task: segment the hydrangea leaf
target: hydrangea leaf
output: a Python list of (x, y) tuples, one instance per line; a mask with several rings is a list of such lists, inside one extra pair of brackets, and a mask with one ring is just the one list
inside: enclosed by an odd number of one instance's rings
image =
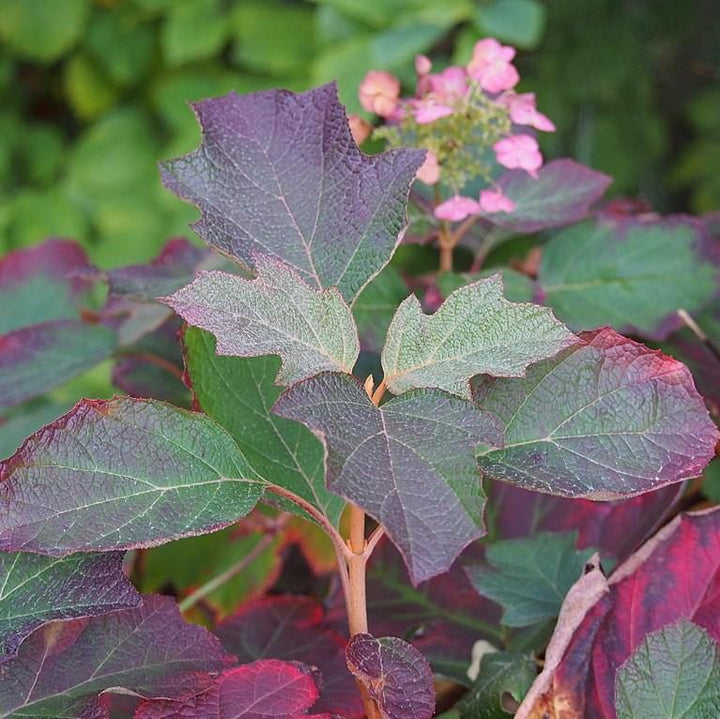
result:
[(26, 550), (59, 557), (76, 551), (103, 550), (152, 546), (174, 538), (202, 533), (228, 525), (251, 510), (262, 494), (264, 482), (251, 468), (229, 434), (206, 417), (157, 402), (120, 398), (112, 400), (83, 401), (67, 414), (30, 437), (16, 453), (0, 465), (0, 551)]
[(393, 393), (399, 394), (412, 389), (434, 387), (465, 397), (470, 396), (469, 380), (480, 373), (495, 376), (522, 376), (529, 365), (552, 356), (577, 340), (546, 308), (531, 304), (514, 304), (504, 299), (502, 275), (495, 275), (455, 290), (450, 294), (437, 312), (430, 316), (424, 314), (417, 298), (413, 294), (400, 305), (391, 323), (382, 356), (386, 384)]
[(322, 677), (320, 698), (312, 707), (316, 711), (342, 715), (348, 719), (362, 719), (364, 712), (356, 684), (345, 665), (344, 654), (346, 638), (328, 626), (325, 621), (325, 611), (317, 601), (309, 597), (283, 595), (269, 597), (245, 604), (237, 613), (217, 626), (216, 632), (226, 649), (242, 663), (265, 659), (296, 661), (317, 667)]
[(52, 558), (30, 553), (0, 553), (0, 657), (1, 662), (16, 653), (22, 641), (40, 625), (53, 620), (92, 616), (135, 606), (140, 603), (140, 597), (123, 573), (123, 553), (83, 554), (62, 558)]
[(505, 626), (522, 627), (557, 616), (564, 598), (570, 588), (581, 575), (586, 562), (594, 553), (593, 549), (575, 550), (577, 532), (564, 533), (539, 533), (527, 538), (497, 541), (489, 545), (486, 552), (486, 561), (489, 566), (476, 565), (465, 568), (471, 581), (478, 592), (502, 605), (504, 609), (501, 621)]
[(143, 702), (134, 715), (134, 719), (301, 719), (332, 719), (329, 714), (306, 714), (318, 697), (317, 682), (310, 669), (299, 664), (269, 659), (224, 671), (209, 688), (182, 701), (154, 700)]
[(474, 463), (473, 449), (481, 442), (502, 443), (502, 436), (495, 418), (474, 408), (470, 403), (437, 390), (419, 390), (394, 398), (379, 408), (374, 406), (359, 383), (347, 375), (325, 373), (294, 385), (282, 394), (273, 411), (284, 417), (302, 421), (325, 442), (328, 488), (360, 506), (386, 527), (388, 533), (403, 555), (415, 584), (447, 570), (465, 545), (484, 534), (483, 513), (485, 497)]
[(435, 713), (435, 693), (431, 668), (421, 653), (409, 644), (396, 637), (384, 637), (376, 638), (368, 634), (356, 634), (349, 641), (346, 650), (346, 658), (349, 669), (366, 688), (371, 698), (375, 700), (383, 716), (389, 719), (430, 719)]
[(505, 229), (518, 233), (532, 233), (547, 229), (560, 227), (576, 223), (587, 217), (591, 206), (600, 199), (612, 181), (610, 177), (569, 159), (550, 161), (539, 170), (538, 178), (534, 179), (523, 170), (514, 170), (506, 173), (498, 180), (498, 186), (516, 205), (512, 213), (494, 213), (491, 217), (492, 222)]
[(313, 288), (337, 287), (349, 303), (390, 258), (406, 227), (405, 207), (411, 182), (424, 159), (424, 151), (400, 149), (371, 157), (360, 153), (351, 136), (344, 109), (338, 100), (335, 86), (330, 84), (299, 95), (281, 89), (240, 96), (234, 93), (193, 105), (203, 130), (203, 143), (196, 152), (163, 164), (163, 180), (167, 188), (201, 208), (202, 218), (192, 226), (207, 243), (254, 269), (257, 256), (269, 255), (293, 267)]
[(178, 337), (183, 323), (179, 317), (173, 315), (154, 330), (139, 338), (135, 344), (128, 348), (117, 357), (112, 374), (112, 380), (114, 385), (133, 397), (159, 399), (178, 406), (189, 407), (190, 394), (182, 379), (183, 361), (180, 343)]
[(58, 320), (14, 330), (0, 337), (0, 409), (12, 407), (47, 391), (87, 371), (112, 354), (116, 347), (116, 336), (114, 332), (100, 325), (85, 323), (79, 320)]
[(227, 666), (227, 659), (217, 639), (204, 628), (184, 623), (172, 598), (147, 595), (138, 608), (113, 612), (101, 616), (49, 623), (36, 631), (21, 645), (17, 656), (0, 666), (0, 717), (107, 717), (99, 694), (107, 691), (130, 692), (146, 697), (180, 697), (208, 686), (212, 680), (210, 674)]
[(455, 707), (459, 713), (459, 719), (508, 719), (510, 712), (504, 701), (508, 694), (513, 702), (520, 703), (536, 676), (536, 665), (531, 657), (519, 653), (499, 651), (486, 653), (482, 658), (478, 676), (470, 690)]
[(619, 668), (616, 679), (616, 706), (618, 719), (687, 719), (691, 717), (699, 719), (720, 716), (720, 648), (704, 630), (684, 618), (648, 635), (628, 660)]
[(698, 476), (713, 455), (718, 434), (685, 366), (658, 351), (651, 350), (608, 329), (582, 334), (580, 342), (557, 357), (531, 367), (524, 379), (477, 379), (474, 394), (478, 405), (499, 417), (505, 428), (505, 444), (503, 448), (487, 447), (477, 451), (481, 471), (489, 477), (515, 483), (524, 488), (565, 496), (604, 500), (635, 495)]
[(112, 353), (117, 339), (111, 330), (84, 320), (82, 313), (92, 286), (93, 269), (81, 247), (72, 241), (49, 240), (41, 245), (9, 253), (0, 260), (0, 403), (0, 409), (12, 407), (51, 389), (93, 367)]
[(106, 274), (110, 293), (115, 295), (145, 300), (152, 300), (158, 297), (168, 295), (190, 283), (198, 271), (204, 269), (215, 269), (214, 265), (220, 265), (222, 261), (218, 256), (206, 249), (197, 248), (182, 238), (176, 238), (167, 242), (157, 257), (153, 258), (149, 264), (127, 266), (109, 270)]
[(359, 330), (361, 345), (364, 350), (380, 353), (384, 344), (388, 328), (399, 305), (409, 295), (409, 290), (398, 271), (390, 264), (375, 278), (369, 283), (358, 297), (353, 306), (353, 313)]
[(3, 309), (0, 319), (0, 335), (28, 326), (60, 320), (77, 319), (79, 310), (91, 285), (87, 277), (93, 270), (83, 249), (76, 243), (65, 240), (48, 240), (42, 244), (8, 253), (0, 261), (0, 305)]
[(660, 526), (677, 504), (684, 492), (684, 486), (679, 483), (633, 497), (607, 502), (560, 497), (523, 489), (505, 482), (487, 481), (486, 487), (493, 512), (489, 524), (489, 534), (506, 539), (521, 538), (541, 532), (578, 532), (577, 546), (581, 549), (595, 546), (603, 558), (624, 560)]
[[(517, 713), (517, 719), (527, 719), (546, 713), (550, 716), (561, 707), (568, 715), (594, 719), (615, 719), (616, 675), (621, 666), (641, 647), (647, 636), (679, 620), (686, 620), (704, 629), (716, 643), (720, 640), (720, 550), (720, 511), (717, 507), (706, 511), (678, 516), (613, 572), (586, 612), (570, 625), (562, 620), (565, 604), (551, 641), (555, 645), (550, 662), (546, 653), (545, 669), (536, 680)], [(663, 670), (677, 660), (664, 656)], [(691, 714), (683, 716), (711, 717), (716, 714)], [(586, 574), (573, 588), (570, 593), (591, 575)], [(666, 686), (660, 695), (665, 695), (672, 687)]]
[(359, 341), (351, 311), (336, 289), (316, 290), (304, 282), (296, 272), (272, 259), (261, 257), (255, 261), (258, 277), (252, 281), (222, 272), (204, 272), (192, 283), (164, 300), (189, 323), (212, 332), (217, 338), (217, 352), (222, 355), (248, 357), (276, 354), (282, 358), (282, 367), (277, 380), (280, 384), (290, 384), (324, 371), (336, 370), (350, 373), (359, 354)]
[(570, 228), (552, 239), (544, 248), (539, 273), (539, 282), (544, 300), (574, 329), (610, 325), (620, 332), (639, 334), (652, 340), (662, 340), (682, 324), (675, 311), (682, 308), (693, 314), (709, 302), (717, 290), (720, 278), (716, 263), (710, 261), (708, 241), (700, 224), (689, 218), (678, 217), (646, 222), (633, 219), (619, 221), (603, 220)]
[(195, 400), (204, 412), (226, 429), (233, 437), (253, 469), (272, 483), (290, 490), (319, 509), (334, 523), (338, 522), (345, 503), (341, 498), (329, 492), (325, 486), (323, 458), (323, 447), (316, 437), (304, 426), (271, 413), (271, 408), (283, 390), (273, 382), (280, 366), (279, 358), (269, 356), (253, 358), (219, 357), (215, 352), (215, 341), (211, 334), (195, 328), (188, 328), (184, 336), (186, 365)]

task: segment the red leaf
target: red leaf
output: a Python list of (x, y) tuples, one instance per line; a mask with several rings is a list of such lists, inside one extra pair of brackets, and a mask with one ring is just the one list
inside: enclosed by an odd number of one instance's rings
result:
[(143, 702), (135, 714), (135, 719), (298, 719), (310, 716), (314, 719), (330, 719), (330, 715), (310, 715), (306, 713), (318, 697), (318, 689), (311, 672), (301, 665), (269, 659), (225, 671), (210, 688), (181, 702), (165, 700)]
[(362, 706), (355, 682), (345, 666), (344, 657), (345, 638), (325, 624), (325, 611), (319, 603), (309, 597), (287, 596), (270, 597), (245, 604), (237, 614), (218, 625), (216, 632), (226, 649), (237, 656), (241, 663), (267, 658), (299, 661), (318, 668), (322, 676), (322, 693), (314, 710), (343, 714), (349, 719), (363, 716)]
[[(569, 640), (557, 668), (540, 676), (517, 715), (517, 719), (559, 715), (552, 712), (564, 711), (558, 716), (581, 716), (587, 719), (614, 719), (616, 715), (614, 707), (615, 676), (619, 667), (637, 648), (648, 634), (683, 618), (701, 626), (716, 640), (720, 640), (720, 507), (708, 511), (679, 516), (615, 571), (608, 582), (607, 591), (587, 613)], [(560, 616), (555, 635), (567, 632), (567, 624)]]

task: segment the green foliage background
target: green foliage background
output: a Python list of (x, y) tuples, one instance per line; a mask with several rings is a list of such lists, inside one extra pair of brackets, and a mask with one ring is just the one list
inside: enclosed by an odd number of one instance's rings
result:
[(215, 0), (0, 0), (0, 252), (33, 244), (50, 235), (78, 238), (89, 248), (92, 259), (104, 267), (150, 259), (168, 236), (185, 234), (195, 212), (160, 188), (155, 162), (190, 150), (200, 141), (195, 119), (185, 102), (236, 90), (240, 92), (282, 86), (298, 90), (338, 77), (343, 101), (357, 112), (356, 87), (369, 68), (389, 69), (401, 76), (411, 90), (414, 56), (423, 51), (444, 62), (466, 62), (474, 41), (489, 34), (522, 48), (517, 63), (524, 79), (519, 89), (537, 91), (540, 108), (555, 120), (559, 133), (544, 140), (548, 156), (571, 156), (615, 176), (614, 194), (644, 195), (656, 209), (704, 212), (720, 206), (720, 7), (714, 0), (581, 0)]

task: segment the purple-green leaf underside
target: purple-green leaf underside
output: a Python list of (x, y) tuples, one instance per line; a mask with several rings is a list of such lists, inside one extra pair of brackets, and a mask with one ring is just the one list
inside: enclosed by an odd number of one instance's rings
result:
[(608, 176), (569, 159), (554, 160), (542, 167), (536, 180), (522, 170), (515, 170), (505, 173), (497, 183), (506, 196), (516, 204), (512, 213), (495, 213), (489, 217), (498, 226), (517, 233), (530, 233), (572, 224), (585, 218), (593, 204), (600, 199), (612, 181)]
[(192, 284), (163, 299), (189, 323), (212, 332), (217, 338), (217, 352), (222, 355), (247, 357), (277, 354), (282, 358), (282, 368), (277, 380), (280, 384), (290, 384), (324, 371), (351, 372), (359, 353), (359, 342), (355, 325), (350, 309), (335, 288), (318, 290), (305, 283), (298, 274), (286, 265), (266, 257), (258, 257), (255, 262), (258, 277), (252, 281), (222, 272), (203, 272)]
[(334, 524), (338, 523), (345, 504), (344, 500), (326, 490), (323, 460), (323, 447), (309, 429), (298, 423), (273, 414), (271, 409), (283, 390), (273, 382), (281, 365), (278, 357), (270, 356), (248, 358), (224, 357), (216, 355), (214, 338), (207, 332), (191, 327), (186, 330), (183, 338), (187, 371), (195, 400), (202, 410), (231, 434), (252, 468), (269, 482), (289, 490), (314, 505)]
[(193, 105), (203, 131), (203, 141), (198, 151), (162, 164), (164, 186), (202, 209), (202, 218), (192, 226), (209, 245), (253, 268), (256, 256), (271, 256), (291, 266), (314, 288), (337, 287), (349, 303), (390, 258), (406, 227), (405, 208), (410, 185), (424, 158), (424, 151), (399, 149), (375, 156), (364, 155), (355, 145), (334, 85), (327, 85), (299, 95), (278, 89), (241, 96), (233, 93)]
[(346, 375), (325, 373), (294, 385), (283, 393), (273, 409), (278, 415), (303, 422), (322, 439), (326, 447), (327, 485), (330, 490), (356, 503), (386, 527), (388, 534), (404, 556), (412, 581), (416, 584), (447, 570), (466, 545), (484, 534), (483, 513), (485, 498), (475, 464), (474, 449), (479, 443), (502, 444), (502, 432), (496, 419), (465, 401), (437, 390), (417, 390), (395, 398), (378, 408), (372, 404), (358, 381)]
[(433, 315), (425, 315), (416, 296), (411, 295), (400, 305), (390, 325), (382, 355), (385, 382), (392, 393), (398, 394), (412, 389), (435, 388), (469, 398), (471, 377), (480, 374), (495, 376), (522, 376), (529, 365), (552, 356), (577, 340), (547, 309), (531, 303), (521, 304), (512, 303), (504, 298), (502, 275), (496, 274), (491, 277), (463, 286), (452, 292)]
[(714, 454), (718, 433), (686, 367), (674, 359), (621, 336), (608, 328), (581, 335), (581, 342), (556, 357), (529, 368), (526, 378), (512, 379), (477, 378), (474, 395), (479, 406), (500, 418), (505, 430), (505, 445), (499, 449), (489, 446), (478, 451), (479, 468), (487, 476), (516, 484), (525, 488), (563, 496), (605, 500), (638, 494), (698, 476)]
[(0, 337), (0, 409), (12, 407), (55, 387), (90, 369), (113, 353), (116, 346), (116, 336), (112, 331), (100, 325), (87, 324), (79, 320), (68, 319), (52, 321), (15, 330)]
[(211, 531), (227, 525), (251, 511), (262, 494), (265, 482), (252, 470), (230, 435), (204, 415), (181, 410), (159, 402), (121, 398), (110, 400), (81, 402), (67, 414), (29, 438), (15, 454), (0, 465), (0, 551), (27, 550), (59, 557), (77, 551), (122, 549), (152, 546), (172, 539)]
[(134, 607), (140, 603), (140, 596), (123, 573), (123, 553), (82, 554), (61, 558), (53, 558), (24, 552), (10, 553), (0, 552), (0, 663), (17, 652), (21, 642), (39, 626), (52, 620), (93, 616), (120, 609)]
[(431, 668), (421, 653), (411, 645), (396, 637), (384, 637), (376, 638), (368, 634), (356, 634), (350, 640), (346, 648), (346, 657), (348, 668), (365, 687), (380, 709), (383, 717), (390, 719), (430, 719), (435, 713), (435, 692)]
[(139, 608), (113, 612), (102, 616), (49, 623), (35, 632), (21, 645), (17, 656), (0, 665), (0, 717), (63, 719), (106, 719), (110, 715), (104, 708), (100, 694), (106, 691), (133, 693), (142, 697), (160, 697), (177, 698), (200, 691), (212, 683), (210, 672), (221, 671), (229, 662), (217, 639), (204, 628), (184, 623), (172, 598), (147, 595)]

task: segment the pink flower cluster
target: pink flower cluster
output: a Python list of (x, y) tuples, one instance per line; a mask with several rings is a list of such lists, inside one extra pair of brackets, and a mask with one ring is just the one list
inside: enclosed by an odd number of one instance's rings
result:
[[(535, 93), (518, 93), (513, 90), (521, 77), (512, 63), (516, 50), (491, 38), (476, 42), (471, 60), (465, 67), (451, 66), (433, 75), (431, 61), (425, 56), (416, 57), (415, 67), (418, 78), (416, 96), (411, 98), (401, 98), (400, 82), (388, 72), (372, 71), (367, 74), (360, 87), (359, 95), (362, 108), (385, 119), (390, 126), (410, 120), (418, 125), (429, 125), (441, 119), (463, 112), (481, 96), (483, 101), (506, 112), (512, 126), (523, 126), (546, 132), (553, 132), (556, 128), (550, 119), (536, 109)], [(492, 145), (497, 164), (509, 169), (522, 169), (536, 179), (543, 160), (535, 136), (524, 131), (503, 136)], [(514, 211), (514, 203), (497, 188), (482, 190), (478, 199), (456, 195), (436, 207), (435, 216), (440, 220), (459, 221), (471, 215)], [(443, 161), (428, 150), (426, 160), (418, 172), (417, 178), (430, 186), (440, 181)], [(355, 117), (351, 122), (356, 140), (366, 137), (370, 129)]]

